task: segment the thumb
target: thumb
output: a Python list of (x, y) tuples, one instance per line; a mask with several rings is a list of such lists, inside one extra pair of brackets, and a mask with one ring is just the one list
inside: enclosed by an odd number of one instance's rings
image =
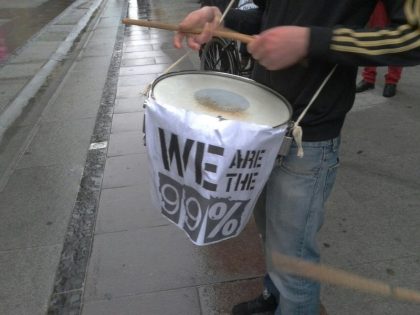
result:
[(247, 44), (247, 51), (252, 55), (256, 48), (259, 44), (258, 44), (260, 37), (260, 35), (254, 35), (252, 40)]

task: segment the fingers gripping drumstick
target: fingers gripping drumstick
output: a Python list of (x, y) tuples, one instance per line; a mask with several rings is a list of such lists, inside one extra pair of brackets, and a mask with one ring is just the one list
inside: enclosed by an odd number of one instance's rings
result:
[[(165, 23), (156, 21), (141, 20), (137, 19), (131, 19), (125, 18), (121, 21), (127, 25), (134, 25), (146, 27), (155, 28), (172, 31), (178, 31), (186, 33), (199, 34), (202, 32), (202, 29), (193, 29), (189, 30), (181, 29), (178, 25)], [(250, 43), (253, 39), (253, 37), (248, 35), (226, 29), (221, 28), (214, 31), (214, 36), (220, 37), (228, 39), (235, 40), (242, 42), (246, 44)]]

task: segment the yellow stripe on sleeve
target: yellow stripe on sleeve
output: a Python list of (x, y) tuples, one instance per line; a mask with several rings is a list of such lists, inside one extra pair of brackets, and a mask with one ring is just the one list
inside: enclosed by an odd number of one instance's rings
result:
[(380, 46), (399, 45), (403, 44), (416, 38), (416, 37), (420, 37), (420, 30), (415, 30), (400, 37), (378, 40), (360, 40), (352, 37), (340, 36), (333, 36), (333, 42), (346, 43), (351, 43), (356, 46), (363, 47), (376, 47)]
[(365, 48), (350, 46), (346, 46), (334, 44), (331, 45), (331, 49), (337, 51), (355, 53), (369, 55), (373, 55), (371, 56), (378, 55), (393, 54), (412, 50), (417, 48), (420, 47), (420, 40), (417, 40), (411, 44), (399, 47), (391, 48), (379, 49), (373, 50)]

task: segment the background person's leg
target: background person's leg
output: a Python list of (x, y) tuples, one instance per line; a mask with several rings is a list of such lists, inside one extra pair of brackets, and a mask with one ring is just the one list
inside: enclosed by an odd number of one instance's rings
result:
[(402, 67), (389, 66), (387, 74), (385, 76), (385, 84), (383, 92), (383, 96), (386, 97), (393, 97), (396, 93), (397, 85), (401, 77)]
[(365, 67), (362, 72), (362, 80), (357, 84), (356, 89), (356, 93), (364, 92), (365, 91), (371, 89), (373, 89), (375, 86), (376, 75), (377, 75), (376, 67)]
[(363, 80), (369, 83), (374, 84), (375, 84), (376, 79), (377, 71), (376, 67), (365, 67), (363, 70), (362, 74)]
[(387, 74), (385, 76), (385, 83), (388, 84), (394, 84), (396, 85), (399, 81), (401, 77), (402, 69), (402, 67), (390, 66), (389, 65)]
[[(371, 28), (384, 27), (389, 24), (389, 19), (384, 5), (382, 1), (378, 1), (376, 6), (369, 20), (368, 25)], [(375, 88), (376, 72), (376, 67), (364, 67), (362, 74), (363, 79), (357, 84), (356, 89), (356, 93), (358, 93), (371, 89)]]

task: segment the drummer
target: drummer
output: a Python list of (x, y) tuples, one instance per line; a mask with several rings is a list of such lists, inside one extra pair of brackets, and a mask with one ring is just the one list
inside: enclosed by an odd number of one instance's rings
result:
[[(357, 1), (351, 0), (329, 1), (272, 1), (258, 4), (264, 8), (261, 25), (261, 33), (246, 47), (257, 62), (253, 72), (253, 79), (274, 89), (287, 98), (294, 110), (293, 120), (298, 117), (333, 67), (337, 64), (337, 68), (302, 121), (304, 157), (297, 157), (297, 146), (293, 144), (289, 154), (284, 159), (282, 164), (275, 166), (266, 187), (265, 204), (266, 225), (265, 229), (266, 257), (268, 274), (265, 278), (265, 292), (254, 300), (234, 306), (233, 314), (249, 314), (274, 310), (276, 315), (320, 315), (320, 284), (314, 281), (286, 274), (270, 265), (271, 252), (276, 252), (319, 263), (320, 255), (316, 240), (317, 233), (323, 224), (324, 204), (333, 186), (339, 162), (340, 133), (347, 113), (352, 107), (355, 96), (355, 84), (358, 66), (369, 65), (383, 66), (388, 65), (412, 66), (420, 63), (420, 35), (416, 31), (420, 24), (420, 0), (408, 0), (404, 12), (404, 0), (383, 0), (394, 29), (378, 32), (364, 29), (377, 1)], [(199, 35), (192, 36), (179, 32), (174, 37), (174, 46), (180, 48), (186, 36), (189, 47), (198, 50), (202, 44), (209, 40), (221, 17), (221, 12), (215, 7), (204, 7), (189, 14), (182, 22), (180, 26), (186, 29), (203, 27), (204, 31)], [(257, 221), (264, 215), (264, 209), (257, 208), (255, 214)]]

